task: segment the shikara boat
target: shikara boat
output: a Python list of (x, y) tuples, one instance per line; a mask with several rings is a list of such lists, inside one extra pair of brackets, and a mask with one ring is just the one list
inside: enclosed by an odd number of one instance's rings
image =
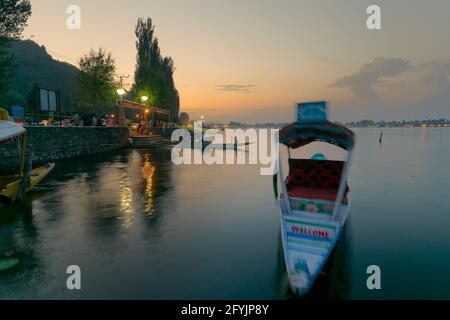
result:
[[(4, 176), (0, 176), (0, 200), (7, 202), (15, 201), (21, 188), (23, 188), (24, 192), (28, 192), (39, 183), (51, 172), (55, 165), (53, 162), (46, 165), (30, 170), (27, 178), (27, 174), (25, 168), (25, 154), (27, 141), (26, 130), (22, 127), (11, 121), (6, 121), (0, 120), (0, 143), (6, 143), (14, 141), (18, 141), (20, 146), (19, 159), (19, 166), (17, 174)], [(25, 177), (27, 181), (27, 185), (22, 185)]]
[[(354, 133), (345, 127), (327, 120), (327, 107), (325, 102), (299, 103), (298, 118), (296, 122), (281, 129), (279, 135), (280, 148), (279, 169), (274, 181), (277, 200), (281, 214), (282, 240), (286, 267), (292, 291), (297, 295), (304, 295), (309, 291), (326, 263), (340, 235), (347, 218), (351, 204), (349, 188), (347, 184), (347, 180), (355, 138)], [(331, 160), (322, 153), (314, 153), (314, 145), (333, 145), (338, 149), (345, 160)], [(296, 158), (292, 155), (302, 148), (312, 149), (302, 154), (313, 154), (308, 158)], [(284, 149), (287, 159), (283, 158), (282, 147)], [(287, 175), (282, 175), (286, 169)]]

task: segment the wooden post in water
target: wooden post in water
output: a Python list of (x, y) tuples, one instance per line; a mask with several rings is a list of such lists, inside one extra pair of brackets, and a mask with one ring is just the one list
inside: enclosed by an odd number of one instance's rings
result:
[(16, 196), (19, 201), (23, 200), (27, 189), (29, 188), (30, 184), (30, 177), (32, 169), (32, 164), (34, 156), (34, 152), (28, 152), (25, 157), (24, 169), (21, 178), (20, 186)]

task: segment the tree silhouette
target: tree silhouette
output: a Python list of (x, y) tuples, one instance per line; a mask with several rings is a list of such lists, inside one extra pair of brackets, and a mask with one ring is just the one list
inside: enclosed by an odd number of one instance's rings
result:
[(13, 57), (7, 52), (8, 42), (12, 40), (20, 39), (22, 33), (27, 24), (28, 19), (31, 14), (31, 5), (29, 0), (1, 0), (0, 13), (0, 88), (0, 92), (4, 93), (9, 89), (9, 85), (15, 74), (17, 66), (14, 63)]
[(111, 54), (100, 48), (98, 51), (91, 50), (88, 54), (82, 57), (79, 62), (79, 66), (80, 70), (76, 78), (77, 88), (78, 86), (82, 106), (92, 111), (101, 112), (105, 111), (105, 108), (109, 107), (114, 104), (115, 95), (115, 91), (117, 84), (115, 81), (115, 73), (116, 69), (115, 62), (111, 55)]
[(135, 74), (135, 79), (132, 91), (135, 101), (139, 101), (142, 96), (147, 96), (149, 105), (169, 110), (173, 119), (178, 118), (179, 108), (179, 95), (174, 83), (173, 76), (175, 69), (173, 59), (169, 57), (162, 58), (158, 40), (155, 35), (155, 29), (153, 24), (151, 18), (144, 19), (139, 18), (135, 30), (136, 38), (137, 58)]

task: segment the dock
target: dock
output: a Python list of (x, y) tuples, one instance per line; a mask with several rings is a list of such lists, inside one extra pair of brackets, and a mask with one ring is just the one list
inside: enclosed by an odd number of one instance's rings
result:
[(172, 147), (172, 144), (170, 140), (168, 140), (157, 134), (152, 133), (150, 134), (135, 134), (135, 133), (130, 136), (132, 140), (132, 142), (129, 147), (132, 148), (143, 148), (156, 149), (167, 148)]

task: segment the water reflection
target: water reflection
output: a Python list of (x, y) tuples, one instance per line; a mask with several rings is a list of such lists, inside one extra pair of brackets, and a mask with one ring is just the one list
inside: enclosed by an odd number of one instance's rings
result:
[(153, 180), (155, 172), (156, 166), (152, 163), (150, 161), (150, 155), (145, 153), (144, 158), (144, 163), (142, 168), (142, 172), (143, 176), (146, 181), (146, 193), (147, 199), (145, 209), (145, 214), (146, 212), (149, 216), (153, 215), (154, 211), (154, 182)]
[[(31, 201), (26, 201), (19, 203), (10, 204), (18, 214), (12, 214), (8, 212), (2, 207), (2, 213), (0, 216), (0, 262), (15, 261), (10, 267), (0, 271), (0, 289), (7, 286), (10, 288), (18, 288), (37, 280), (42, 276), (39, 266), (39, 262), (34, 245), (39, 239), (39, 231), (35, 224), (32, 212), (33, 210)], [(0, 290), (0, 300), (2, 296), (2, 290)]]
[(120, 179), (119, 183), (120, 187), (120, 209), (123, 214), (123, 221), (122, 226), (125, 228), (129, 228), (131, 225), (134, 212), (133, 205), (133, 194), (131, 186), (130, 178), (127, 173), (128, 172), (123, 172)]
[[(38, 188), (27, 195), (25, 202), (0, 208), (0, 258), (11, 257), (19, 260), (19, 264), (5, 273), (0, 272), (0, 299), (153, 299), (169, 298), (188, 299), (279, 299), (294, 298), (288, 284), (279, 232), (279, 214), (272, 199), (272, 178), (259, 176), (259, 168), (251, 166), (173, 166), (169, 152), (148, 150), (123, 150), (58, 162), (56, 168)], [(450, 250), (448, 238), (448, 219), (441, 209), (450, 207), (450, 170), (445, 170), (450, 153), (450, 133), (447, 129), (423, 130), (386, 129), (382, 152), (378, 152), (379, 129), (359, 129), (358, 134), (359, 141), (349, 182), (352, 187), (353, 203), (349, 221), (327, 265), (307, 298), (370, 299), (377, 293), (367, 291), (365, 268), (374, 261), (388, 271), (383, 277), (390, 290), (381, 290), (375, 297), (384, 299), (423, 298), (444, 299), (449, 297), (447, 272), (450, 262), (442, 253)], [(78, 296), (65, 289), (67, 265), (77, 264), (82, 267), (85, 286)], [(124, 211), (131, 210), (129, 228), (123, 228)], [(427, 223), (419, 223), (426, 211)], [(122, 204), (122, 194), (130, 206)], [(417, 277), (425, 272), (427, 277)]]
[[(2, 206), (0, 210), (0, 262), (18, 261), (17, 265), (0, 272), (0, 299), (11, 297), (12, 292), (17, 298), (38, 298), (42, 296), (58, 296), (64, 279), (64, 269), (75, 262), (80, 264), (101, 263), (110, 264), (113, 257), (120, 253), (134, 235), (139, 233), (143, 234), (145, 239), (152, 239), (151, 243), (157, 243), (157, 238), (161, 236), (161, 219), (152, 219), (164, 212), (158, 200), (170, 187), (170, 152), (161, 152), (130, 150), (124, 150), (119, 153), (108, 153), (58, 162), (56, 168), (46, 180), (26, 196), (25, 201)], [(91, 249), (98, 253), (89, 255)], [(44, 283), (45, 290), (38, 291)], [(26, 291), (26, 296), (21, 294)], [(29, 290), (24, 287), (29, 286)]]

